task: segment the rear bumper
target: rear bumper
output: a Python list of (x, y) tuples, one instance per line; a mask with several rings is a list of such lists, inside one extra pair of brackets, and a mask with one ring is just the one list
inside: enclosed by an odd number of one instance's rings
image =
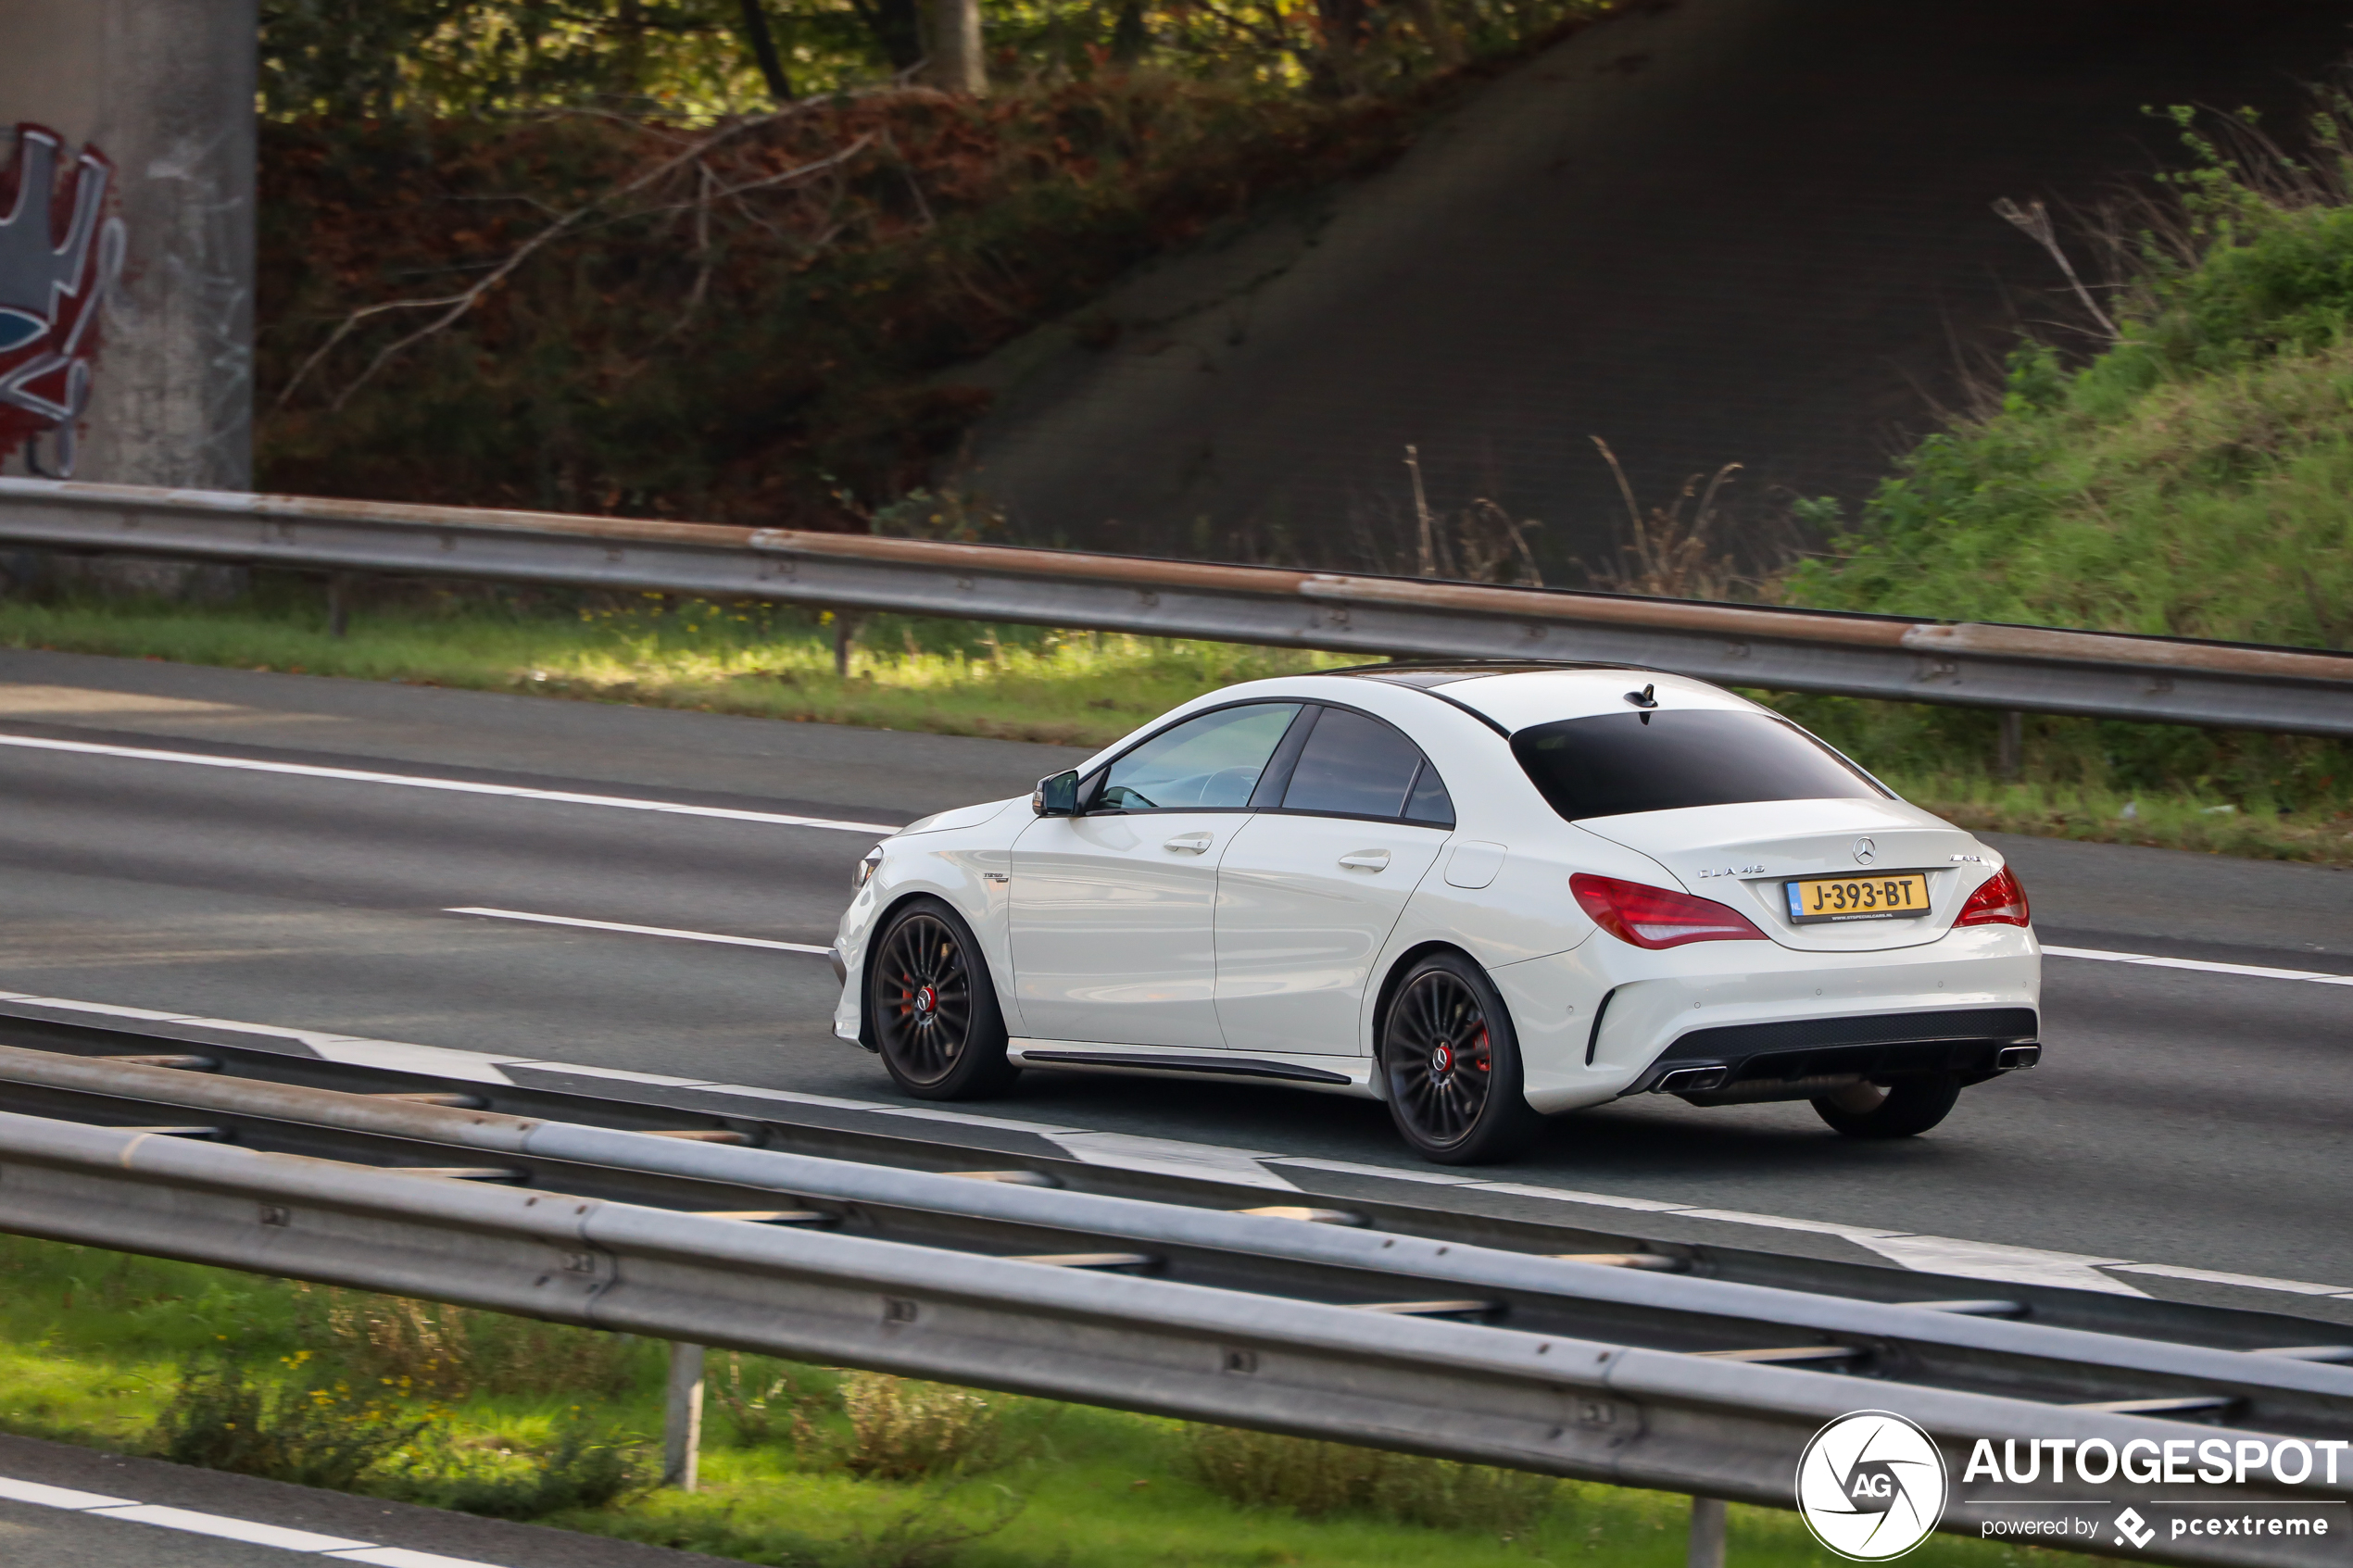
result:
[(1620, 1095), (1654, 1092), (1705, 1095), (1743, 1086), (1846, 1075), (1873, 1080), (1950, 1073), (1971, 1084), (2039, 1060), (2039, 1017), (2032, 1007), (1995, 1007), (1799, 1019), (1694, 1030), (1676, 1038)]

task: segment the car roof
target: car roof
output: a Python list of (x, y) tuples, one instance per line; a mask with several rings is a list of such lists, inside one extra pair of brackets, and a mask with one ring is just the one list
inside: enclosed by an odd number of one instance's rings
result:
[(1421, 689), (1474, 713), (1507, 733), (1540, 723), (1629, 710), (1628, 691), (1650, 688), (1663, 707), (1746, 709), (1753, 705), (1710, 684), (1631, 664), (1463, 660), (1459, 661), (1409, 661), (1315, 671), (1316, 676), (1371, 681)]

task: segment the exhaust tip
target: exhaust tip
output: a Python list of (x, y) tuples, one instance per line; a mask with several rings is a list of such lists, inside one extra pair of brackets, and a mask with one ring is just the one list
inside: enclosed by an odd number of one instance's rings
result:
[(1996, 1054), (1994, 1063), (1997, 1072), (2009, 1072), (2032, 1068), (2038, 1064), (2042, 1048), (2039, 1044), (2003, 1047)]
[(1664, 1074), (1650, 1092), (1670, 1094), (1684, 1094), (1705, 1091), (1721, 1086), (1729, 1075), (1729, 1067), (1720, 1064), (1676, 1069)]

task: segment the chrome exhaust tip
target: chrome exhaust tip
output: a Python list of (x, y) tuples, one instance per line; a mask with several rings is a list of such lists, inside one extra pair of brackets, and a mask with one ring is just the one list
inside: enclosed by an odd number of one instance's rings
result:
[(2038, 1043), (2003, 1047), (1995, 1055), (1994, 1065), (1997, 1072), (2009, 1072), (2032, 1068), (2038, 1064), (2042, 1048)]

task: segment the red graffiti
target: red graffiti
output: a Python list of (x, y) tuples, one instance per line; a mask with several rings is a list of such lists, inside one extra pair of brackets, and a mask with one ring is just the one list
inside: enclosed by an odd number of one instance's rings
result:
[(0, 180), (0, 458), (21, 448), (32, 471), (60, 478), (72, 474), (79, 424), (87, 408), (105, 300), (121, 272), (126, 243), (124, 222), (110, 213), (114, 165), (94, 147), (85, 146), (62, 171), (63, 139), (43, 126), (19, 124), (12, 165)]

